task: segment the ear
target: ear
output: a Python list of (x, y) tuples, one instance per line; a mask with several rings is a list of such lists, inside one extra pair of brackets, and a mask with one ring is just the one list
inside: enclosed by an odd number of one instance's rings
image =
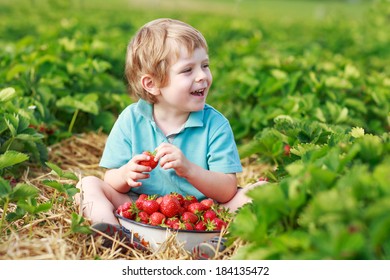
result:
[(144, 89), (148, 92), (153, 95), (158, 95), (159, 93), (159, 89), (156, 85), (152, 76), (150, 75), (143, 75), (141, 78), (141, 84)]

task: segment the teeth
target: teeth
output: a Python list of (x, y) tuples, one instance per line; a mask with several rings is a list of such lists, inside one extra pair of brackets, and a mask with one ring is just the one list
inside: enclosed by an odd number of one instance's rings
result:
[(202, 89), (198, 90), (195, 91), (191, 93), (193, 94), (200, 95), (203, 95), (204, 90)]

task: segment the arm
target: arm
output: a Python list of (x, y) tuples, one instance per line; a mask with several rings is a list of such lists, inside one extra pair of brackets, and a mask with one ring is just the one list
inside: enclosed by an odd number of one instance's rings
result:
[(237, 191), (237, 181), (236, 174), (228, 174), (206, 170), (194, 164), (189, 173), (185, 177), (188, 181), (200, 191), (208, 197), (215, 199), (218, 203), (225, 203), (231, 200)]
[(178, 176), (186, 178), (190, 184), (191, 184), (206, 196), (216, 200), (220, 203), (224, 203), (233, 198), (237, 191), (237, 180), (235, 174), (228, 174), (207, 170), (189, 161), (184, 155), (179, 148), (171, 144), (163, 143), (157, 149), (156, 158), (163, 169), (169, 169), (173, 168)]

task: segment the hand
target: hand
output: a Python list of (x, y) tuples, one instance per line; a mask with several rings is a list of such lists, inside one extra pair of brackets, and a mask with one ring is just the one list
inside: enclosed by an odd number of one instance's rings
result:
[(180, 149), (173, 145), (168, 143), (163, 143), (158, 147), (156, 149), (157, 152), (154, 160), (159, 161), (160, 167), (166, 170), (169, 169), (174, 169), (178, 176), (183, 177), (187, 177), (191, 169), (191, 163), (184, 155)]
[(138, 154), (140, 155), (135, 155), (127, 164), (121, 167), (122, 175), (123, 180), (131, 187), (140, 187), (142, 184), (142, 182), (138, 182), (138, 180), (146, 179), (150, 177), (151, 176), (147, 173), (153, 169), (151, 167), (138, 164), (142, 161), (146, 161), (150, 159), (150, 156), (149, 156), (145, 154)]

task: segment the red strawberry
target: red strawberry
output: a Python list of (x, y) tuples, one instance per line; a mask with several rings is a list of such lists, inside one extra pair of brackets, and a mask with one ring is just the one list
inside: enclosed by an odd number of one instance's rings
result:
[(261, 181), (268, 181), (268, 178), (266, 177), (259, 177), (258, 179), (259, 183)]
[(212, 221), (215, 225), (216, 226), (216, 230), (222, 230), (220, 229), (225, 228), (227, 227), (227, 223), (222, 220), (218, 218), (216, 218), (213, 220)]
[(214, 204), (214, 201), (211, 199), (205, 199), (200, 202), (201, 203), (205, 206), (205, 210), (207, 210), (211, 208)]
[(132, 205), (132, 203), (130, 200), (129, 202), (125, 202), (122, 206), (122, 210), (125, 210), (123, 211), (131, 209)]
[(146, 199), (149, 196), (145, 194), (141, 194), (138, 198), (135, 203), (137, 208), (140, 210), (143, 210), (143, 203)]
[(133, 216), (131, 212), (127, 211), (123, 211), (119, 214), (125, 218), (129, 219), (133, 219), (134, 216)]
[(196, 223), (194, 229), (200, 231), (205, 231), (206, 229), (206, 225), (204, 221), (198, 221), (200, 222)]
[(290, 154), (290, 145), (286, 144), (284, 147), (284, 155), (289, 156)]
[(166, 219), (165, 224), (170, 227), (173, 227), (174, 224), (178, 224), (180, 220), (179, 219), (178, 217), (173, 217)]
[(171, 224), (170, 228), (177, 230), (180, 229), (180, 223), (182, 222), (178, 221), (176, 222)]
[(186, 195), (183, 200), (182, 206), (186, 209), (187, 209), (189, 204), (196, 202), (198, 202), (197, 198), (195, 196), (191, 195)]
[(149, 221), (150, 215), (143, 211), (141, 211), (141, 213), (140, 211), (136, 217), (136, 221), (143, 223), (149, 223)]
[(142, 205), (143, 211), (144, 211), (150, 215), (159, 210), (160, 206), (158, 202), (153, 198), (155, 197), (150, 197), (144, 200)]
[(139, 161), (139, 164), (145, 166), (151, 167), (151, 169), (154, 169), (158, 164), (157, 160), (156, 162), (155, 159), (155, 152), (151, 153), (153, 152), (147, 151), (145, 151), (142, 153), (149, 156), (149, 160)]
[(149, 223), (152, 225), (162, 225), (164, 223), (165, 217), (162, 213), (159, 212), (155, 212), (150, 215)]
[(185, 212), (181, 215), (181, 221), (186, 222), (193, 223), (191, 224), (196, 224), (199, 219), (198, 216), (191, 212), (187, 212), (189, 211)]
[(194, 225), (192, 223), (188, 222), (179, 222), (179, 229), (190, 230), (194, 230)]
[(205, 210), (205, 208), (203, 207), (205, 207), (202, 203), (198, 202), (195, 202), (188, 205), (187, 209), (190, 213), (191, 212), (195, 214), (198, 214)]
[(175, 196), (173, 197), (177, 198), (180, 203), (180, 205), (183, 205), (184, 199), (183, 195), (180, 194), (176, 192), (171, 192), (170, 195)]
[(170, 218), (179, 214), (180, 206), (180, 202), (174, 197), (168, 194), (169, 195), (165, 195), (162, 200), (160, 206), (160, 210), (166, 217)]
[(121, 205), (117, 208), (116, 213), (128, 219), (134, 219), (136, 214), (137, 214), (138, 210), (135, 205), (131, 202), (127, 202), (122, 205)]
[(185, 211), (186, 213), (186, 209), (185, 208), (181, 206), (179, 209), (179, 211), (178, 215), (181, 216)]
[(210, 220), (215, 220), (213, 219), (217, 218), (217, 214), (212, 210), (208, 210), (203, 213), (203, 218), (205, 221)]

